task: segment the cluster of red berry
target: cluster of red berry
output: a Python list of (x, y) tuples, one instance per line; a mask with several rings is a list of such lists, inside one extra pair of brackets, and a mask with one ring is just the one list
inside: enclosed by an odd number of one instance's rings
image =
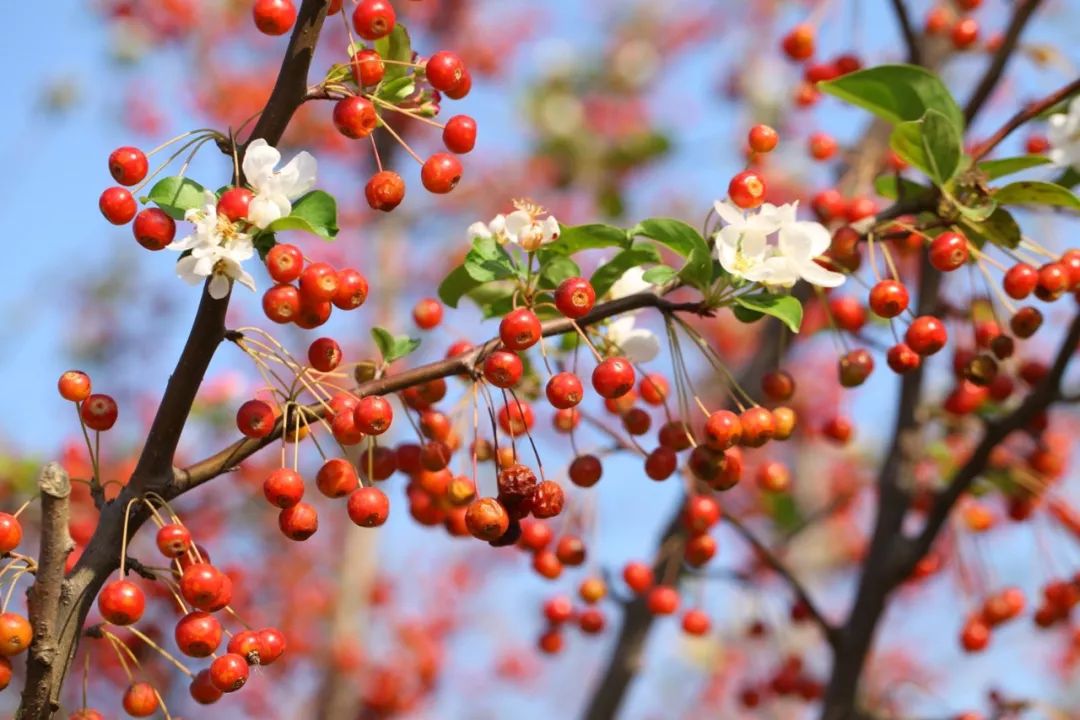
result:
[(276, 284), (267, 290), (262, 299), (264, 314), (275, 323), (284, 324), (291, 322), (304, 329), (311, 329), (323, 325), (330, 317), (334, 307), (344, 310), (355, 310), (366, 301), (369, 287), (365, 275), (353, 268), (335, 269), (326, 262), (310, 262), (305, 265), (303, 253), (296, 245), (276, 244), (266, 255), (265, 262), (268, 273)]

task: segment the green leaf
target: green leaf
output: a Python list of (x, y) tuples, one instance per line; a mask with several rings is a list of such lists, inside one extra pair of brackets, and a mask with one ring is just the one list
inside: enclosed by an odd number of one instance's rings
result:
[(822, 91), (865, 109), (878, 116), (893, 123), (918, 120), (929, 110), (940, 112), (961, 135), (965, 124), (962, 111), (947, 88), (937, 75), (921, 67), (910, 65), (881, 65), (841, 76), (833, 80), (818, 83), (817, 87)]
[(1075, 168), (1070, 166), (1064, 170), (1061, 174), (1054, 178), (1054, 183), (1070, 189), (1080, 184), (1080, 172)]
[(276, 237), (272, 232), (261, 232), (253, 237), (253, 245), (258, 253), (260, 260), (265, 261), (267, 255), (272, 248), (277, 244)]
[(205, 188), (195, 181), (177, 176), (170, 176), (158, 181), (151, 189), (148, 194), (140, 199), (143, 203), (152, 202), (174, 219), (183, 219), (187, 210), (201, 208), (206, 202)]
[(388, 36), (375, 41), (374, 48), (384, 59), (395, 61), (384, 65), (384, 75), (380, 87), (408, 74), (410, 67), (397, 63), (407, 63), (412, 62), (412, 54), (411, 42), (406, 28), (400, 23), (396, 23)]
[(639, 243), (620, 252), (611, 260), (598, 268), (593, 274), (590, 281), (598, 297), (602, 296), (608, 292), (613, 284), (630, 268), (653, 263), (659, 263), (661, 259), (658, 251), (654, 245), (646, 243)]
[(1011, 214), (1003, 208), (998, 207), (985, 219), (980, 221), (970, 218), (962, 217), (959, 222), (968, 237), (980, 247), (984, 246), (988, 242), (997, 246), (1011, 249), (1017, 247), (1021, 240), (1021, 229)]
[(482, 284), (470, 275), (464, 265), (460, 265), (445, 277), (438, 289), (438, 295), (443, 304), (456, 309), (461, 298)]
[(931, 189), (925, 186), (905, 178), (890, 174), (881, 174), (874, 181), (875, 192), (881, 197), (897, 201), (902, 195), (905, 200), (912, 200), (929, 195)]
[(325, 191), (315, 190), (304, 195), (293, 203), (290, 215), (274, 221), (266, 229), (270, 231), (291, 230), (299, 230), (311, 233), (327, 240), (333, 240), (338, 234), (336, 200)]
[(776, 295), (765, 293), (738, 296), (734, 299), (737, 306), (751, 311), (771, 316), (780, 320), (794, 332), (799, 332), (803, 314), (803, 308), (799, 300), (789, 295)]
[(1015, 157), (984, 161), (977, 165), (977, 169), (986, 175), (987, 179), (991, 180), (1031, 168), (1051, 163), (1049, 158), (1039, 155), (1026, 155)]
[(650, 238), (665, 245), (688, 260), (679, 272), (679, 276), (693, 286), (703, 290), (710, 285), (712, 272), (712, 258), (708, 246), (697, 230), (686, 223), (679, 220), (667, 218), (658, 218), (642, 221), (633, 229), (636, 233)]
[(415, 84), (413, 78), (409, 76), (403, 76), (390, 81), (383, 80), (379, 85), (375, 96), (383, 99), (396, 100), (409, 95), (415, 90)]
[(466, 256), (464, 264), (465, 269), (473, 279), (482, 283), (509, 278), (517, 275), (517, 269), (512, 259), (493, 237), (478, 237), (473, 240), (473, 246)]
[(959, 168), (962, 155), (960, 128), (954, 125), (940, 112), (930, 108), (919, 120), (900, 123), (896, 125), (890, 137), (890, 147), (905, 160), (922, 171), (939, 186), (943, 186), (953, 178)]
[(371, 329), (371, 334), (383, 358), (384, 362), (389, 363), (406, 356), (415, 350), (421, 343), (420, 339), (409, 337), (405, 335), (394, 336), (384, 328), (376, 326)]
[(1026, 181), (1012, 183), (993, 191), (992, 197), (1000, 204), (1006, 205), (1027, 204), (1056, 206), (1080, 211), (1080, 201), (1073, 192), (1066, 188), (1052, 182)]
[(496, 281), (479, 286), (468, 294), (469, 299), (476, 303), (481, 310), (484, 318), (501, 317), (511, 310), (513, 306), (513, 297), (517, 287), (516, 283), (508, 281)]
[(572, 255), (581, 250), (610, 247), (629, 247), (633, 238), (623, 229), (617, 227), (601, 224), (588, 224), (576, 226), (560, 226), (560, 235), (557, 240), (542, 247), (540, 251), (540, 255), (553, 254)]
[(791, 493), (787, 492), (778, 493), (766, 492), (761, 494), (761, 500), (766, 514), (770, 517), (776, 528), (782, 532), (789, 532), (799, 527), (803, 521), (802, 515)]
[(643, 281), (656, 285), (662, 285), (670, 281), (678, 275), (678, 271), (671, 267), (666, 265), (657, 265), (646, 270), (643, 275)]
[(579, 265), (567, 256), (556, 255), (549, 258), (540, 268), (538, 287), (545, 289), (554, 289), (566, 279), (580, 276), (581, 272)]

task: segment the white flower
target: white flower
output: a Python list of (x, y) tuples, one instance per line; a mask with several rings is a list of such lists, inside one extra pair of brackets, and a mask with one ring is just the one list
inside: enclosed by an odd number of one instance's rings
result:
[(507, 215), (498, 214), (489, 223), (477, 222), (471, 224), (467, 230), (469, 240), (480, 238), (494, 238), (500, 245), (508, 243), (518, 245), (528, 252), (533, 252), (543, 245), (551, 242), (558, 238), (560, 231), (559, 224), (554, 216), (546, 215), (544, 209), (530, 202), (518, 200), (514, 202), (515, 210)]
[(1051, 148), (1049, 156), (1054, 164), (1065, 167), (1070, 166), (1080, 168), (1080, 94), (1069, 103), (1067, 114), (1061, 113), (1052, 115), (1048, 121), (1048, 138)]
[(610, 294), (612, 299), (616, 299), (648, 291), (653, 287), (653, 284), (644, 280), (643, 276), (645, 271), (640, 267), (632, 267), (625, 272), (610, 288)]
[(315, 186), (317, 166), (316, 160), (308, 152), (301, 152), (279, 170), (274, 169), (281, 159), (280, 152), (260, 137), (249, 144), (242, 165), (244, 176), (254, 192), (248, 211), (248, 221), (257, 227), (264, 228), (275, 220), (290, 215), (292, 202), (311, 190)]
[(194, 224), (194, 233), (170, 244), (167, 249), (181, 252), (191, 251), (177, 262), (176, 270), (179, 277), (191, 284), (197, 284), (210, 277), (208, 291), (212, 298), (223, 299), (230, 291), (230, 281), (234, 280), (255, 291), (254, 279), (243, 268), (241, 264), (252, 257), (255, 253), (251, 236), (238, 230), (236, 225), (224, 217), (218, 217), (216, 210), (216, 197), (212, 191), (206, 191), (204, 208), (187, 210), (185, 219)]
[(607, 331), (607, 339), (617, 347), (631, 363), (643, 363), (652, 360), (659, 354), (660, 344), (656, 335), (647, 329), (635, 327), (636, 319), (632, 313), (620, 317), (609, 325)]
[[(755, 212), (746, 213), (727, 202), (716, 202), (714, 208), (725, 225), (718, 234), (716, 246), (718, 258), (723, 268), (734, 276), (773, 287), (790, 287), (800, 279), (825, 287), (836, 287), (844, 282), (845, 276), (822, 267), (814, 261), (830, 247), (831, 237), (827, 229), (819, 223), (796, 220), (797, 203), (776, 206), (766, 203)], [(775, 244), (770, 243), (769, 236), (775, 234), (779, 237)]]

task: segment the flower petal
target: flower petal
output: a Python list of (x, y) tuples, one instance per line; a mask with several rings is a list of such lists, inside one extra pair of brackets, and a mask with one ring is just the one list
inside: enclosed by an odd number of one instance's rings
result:
[(623, 274), (610, 288), (611, 298), (616, 299), (643, 292), (650, 290), (654, 285), (648, 282), (643, 279), (644, 269), (640, 267), (634, 267), (627, 269)]
[(643, 363), (648, 362), (656, 358), (660, 351), (660, 344), (656, 334), (646, 329), (635, 329), (624, 337), (618, 344), (624, 355), (633, 363)]
[(211, 278), (208, 287), (208, 291), (211, 297), (218, 300), (225, 298), (229, 293), (231, 285), (229, 279), (224, 275), (215, 273)]
[(742, 225), (746, 222), (744, 212), (727, 201), (718, 201), (714, 201), (714, 209), (716, 213), (726, 225)]
[(248, 211), (248, 220), (257, 227), (264, 228), (268, 226), (274, 221), (284, 216), (280, 205), (276, 202), (274, 197), (265, 195), (258, 194), (251, 200)]
[(295, 200), (312, 189), (316, 185), (317, 162), (313, 156), (305, 151), (301, 151), (279, 172), (278, 191), (282, 193), (290, 200)]
[(274, 169), (281, 159), (280, 153), (277, 149), (270, 145), (262, 138), (258, 138), (250, 143), (246, 149), (242, 165), (243, 173), (249, 185), (258, 190), (266, 187), (274, 173)]
[(846, 276), (840, 273), (831, 271), (823, 267), (816, 262), (812, 260), (798, 267), (799, 274), (803, 279), (811, 284), (823, 287), (837, 287), (845, 282)]

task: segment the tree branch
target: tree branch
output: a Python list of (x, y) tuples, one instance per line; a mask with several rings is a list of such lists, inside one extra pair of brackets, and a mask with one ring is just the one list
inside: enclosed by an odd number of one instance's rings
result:
[(57, 614), (63, 591), (65, 566), (67, 557), (74, 547), (69, 531), (69, 506), (71, 483), (68, 474), (59, 463), (51, 462), (42, 468), (38, 480), (42, 509), (38, 566), (34, 582), (28, 593), (29, 619), (34, 630), (27, 663), (27, 679), (23, 694), (23, 711), (26, 717), (49, 717), (60, 707), (51, 701), (49, 695), (32, 692), (37, 680), (47, 675), (59, 658), (60, 653), (57, 631)]
[[(358, 384), (354, 391), (357, 396), (385, 395), (434, 380), (460, 374), (475, 375), (483, 359), (501, 345), (496, 337), (462, 354)], [(168, 489), (167, 497), (175, 497), (233, 468), (259, 450), (280, 438), (284, 428), (284, 421), (280, 419), (272, 432), (263, 438), (255, 439), (247, 438), (239, 440), (216, 453), (183, 469), (176, 469), (174, 481)], [(587, 315), (576, 322), (579, 327), (585, 327), (632, 310), (653, 307), (666, 314), (678, 312), (709, 313), (700, 302), (674, 303), (654, 293), (639, 293), (614, 300), (597, 306)], [(574, 331), (574, 320), (559, 318), (542, 323), (542, 336), (548, 337)], [(325, 416), (326, 410), (320, 403), (314, 403), (303, 408), (311, 421)]]
[(1070, 83), (1040, 100), (1029, 104), (1015, 114), (997, 131), (990, 137), (978, 145), (972, 152), (972, 162), (977, 162), (991, 151), (1010, 134), (1024, 124), (1040, 115), (1047, 110), (1080, 91), (1080, 77)]
[(839, 640), (838, 629), (826, 619), (810, 596), (805, 587), (779, 557), (759, 539), (754, 534), (742, 521), (725, 511), (722, 516), (746, 542), (750, 544), (759, 558), (784, 579), (791, 588), (800, 602), (806, 607), (810, 615), (821, 628), (830, 646), (835, 646)]
[(893, 10), (901, 29), (908, 52), (907, 61), (912, 64), (921, 64), (921, 51), (919, 41), (913, 26), (906, 6), (904, 0), (891, 0)]
[(920, 559), (928, 552), (957, 501), (983, 471), (988, 463), (992, 450), (1014, 431), (1024, 428), (1040, 413), (1060, 397), (1060, 383), (1080, 341), (1080, 313), (1076, 314), (1057, 352), (1053, 366), (1036, 387), (1015, 410), (1000, 420), (988, 423), (981, 439), (970, 457), (955, 475), (945, 490), (936, 499), (929, 513), (923, 529), (917, 537), (909, 539), (905, 554), (900, 563), (900, 571), (906, 576)]
[(1015, 10), (999, 47), (964, 109), (965, 122), (969, 123), (973, 120), (988, 99), (1004, 73), (1005, 68), (1017, 45), (1021, 34), (1042, 0), (1022, 0)]

